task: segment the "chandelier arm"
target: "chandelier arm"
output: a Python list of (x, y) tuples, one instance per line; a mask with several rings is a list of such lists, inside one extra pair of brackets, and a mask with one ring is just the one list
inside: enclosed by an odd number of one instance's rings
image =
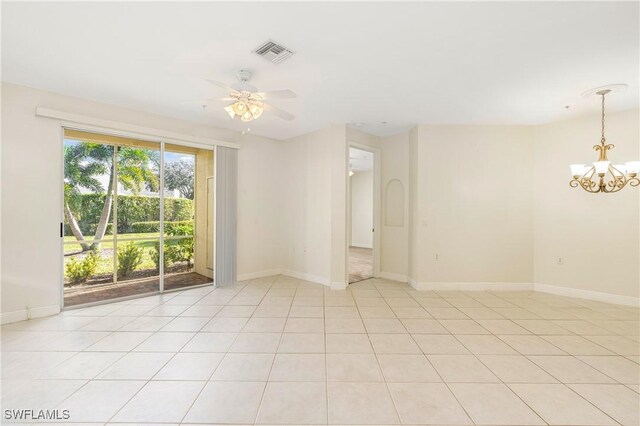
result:
[[(590, 179), (584, 179), (580, 181), (580, 183), (581, 187), (588, 192), (593, 193), (601, 192), (600, 191), (600, 187), (594, 182)], [(593, 189), (593, 188), (597, 188), (598, 189)]]
[(600, 191), (599, 190), (594, 190), (591, 188), (599, 187), (598, 183), (594, 181), (593, 182), (593, 177), (595, 174), (595, 166), (592, 166), (582, 177), (583, 188), (592, 193), (596, 193)]
[(606, 190), (603, 192), (608, 193), (614, 193), (619, 191), (627, 184), (625, 183), (626, 184), (620, 187), (616, 186), (613, 186), (610, 190)]

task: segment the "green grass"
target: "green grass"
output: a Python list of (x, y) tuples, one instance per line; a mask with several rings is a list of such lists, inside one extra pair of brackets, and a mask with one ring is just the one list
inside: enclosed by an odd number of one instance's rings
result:
[[(152, 247), (154, 242), (158, 240), (160, 235), (157, 233), (140, 233), (118, 234), (118, 240), (120, 241), (131, 238), (148, 238), (152, 241), (136, 241), (136, 245), (139, 245), (143, 247)], [(103, 238), (103, 242), (101, 245), (101, 249), (113, 249), (113, 235), (107, 235)], [(65, 253), (80, 251), (80, 246), (78, 242), (77, 244), (65, 244)], [(69, 242), (69, 243), (78, 241), (74, 236), (65, 236), (64, 239), (65, 243)], [(85, 236), (85, 241), (91, 242), (94, 236)]]
[[(156, 266), (152, 259), (151, 253), (154, 248), (154, 244), (159, 241), (159, 233), (133, 233), (129, 234), (118, 234), (119, 247), (124, 244), (123, 239), (136, 238), (150, 238), (146, 241), (134, 241), (135, 245), (144, 248), (143, 260), (142, 264), (137, 267), (136, 270), (144, 270), (155, 269)], [(95, 275), (112, 274), (114, 270), (113, 259), (113, 252), (114, 244), (111, 236), (105, 236), (105, 241), (100, 245), (101, 257), (98, 263), (98, 268)], [(77, 256), (85, 256), (80, 253), (80, 246), (78, 242), (77, 244), (64, 244), (64, 250), (65, 254), (74, 253), (78, 253)], [(74, 236), (64, 236), (65, 243), (78, 241)], [(65, 264), (74, 256), (72, 254), (65, 257)], [(89, 242), (92, 240), (92, 236), (85, 236), (86, 241)], [(110, 251), (110, 253), (104, 253), (104, 251)]]

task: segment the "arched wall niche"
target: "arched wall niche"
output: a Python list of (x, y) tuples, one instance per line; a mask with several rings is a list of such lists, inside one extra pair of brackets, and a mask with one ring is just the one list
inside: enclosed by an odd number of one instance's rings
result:
[(405, 203), (404, 194), (404, 187), (401, 181), (397, 179), (392, 179), (387, 184), (385, 188), (385, 226), (396, 226), (400, 227), (404, 226), (404, 207)]

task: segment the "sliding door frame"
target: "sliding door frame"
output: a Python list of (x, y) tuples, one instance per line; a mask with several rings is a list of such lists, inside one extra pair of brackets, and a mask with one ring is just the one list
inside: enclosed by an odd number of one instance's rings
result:
[[(60, 235), (60, 263), (61, 267), (60, 276), (60, 310), (71, 310), (138, 298), (153, 295), (173, 292), (209, 286), (215, 286), (216, 253), (216, 239), (214, 233), (213, 244), (213, 259), (211, 259), (214, 272), (210, 283), (200, 284), (187, 287), (168, 290), (164, 290), (164, 244), (165, 240), (164, 229), (164, 205), (165, 185), (164, 180), (165, 158), (165, 144), (182, 146), (212, 151), (213, 155), (213, 176), (216, 176), (216, 163), (217, 145), (210, 145), (178, 140), (172, 138), (156, 137), (139, 133), (95, 126), (61, 122), (60, 133), (60, 143), (62, 151), (61, 172), (60, 176), (61, 186)], [(64, 211), (64, 185), (65, 167), (64, 162), (65, 130), (76, 130), (100, 135), (122, 137), (160, 144), (159, 145), (160, 162), (159, 169), (159, 245), (160, 249), (159, 280), (158, 290), (149, 292), (64, 307), (64, 287), (65, 273), (64, 256), (65, 252), (64, 229), (65, 218)], [(114, 225), (113, 244), (114, 249), (113, 260), (114, 269), (113, 274), (113, 284), (117, 284), (117, 225), (118, 149), (118, 145), (114, 143), (114, 156), (113, 165), (114, 169), (113, 206), (112, 220)], [(214, 192), (212, 209), (214, 213), (213, 221), (215, 230), (217, 223), (215, 212), (217, 196)], [(120, 241), (148, 241), (149, 238), (125, 238)], [(197, 230), (194, 222), (194, 233), (192, 237), (195, 244)]]

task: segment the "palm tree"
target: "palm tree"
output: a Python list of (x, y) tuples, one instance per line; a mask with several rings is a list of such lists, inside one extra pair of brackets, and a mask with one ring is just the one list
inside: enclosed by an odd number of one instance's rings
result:
[(74, 236), (80, 243), (82, 250), (86, 251), (90, 250), (90, 246), (84, 241), (84, 237), (70, 206), (80, 193), (80, 189), (83, 188), (95, 192), (101, 192), (103, 188), (100, 182), (96, 177), (105, 173), (106, 169), (105, 164), (98, 162), (88, 160), (87, 144), (79, 144), (75, 145), (65, 145), (64, 150), (64, 213), (70, 228)]
[[(83, 251), (99, 249), (101, 241), (104, 237), (110, 217), (113, 203), (115, 170), (113, 166), (114, 146), (87, 142), (65, 147), (65, 201), (67, 192), (72, 196), (80, 193), (80, 187), (96, 192), (103, 192), (104, 188), (97, 177), (108, 173), (109, 178), (103, 207), (93, 240), (92, 245), (86, 244), (68, 202), (65, 202), (65, 215), (74, 236), (79, 240)], [(137, 194), (142, 190), (143, 186), (152, 191), (157, 191), (158, 185), (158, 179), (157, 170), (154, 165), (155, 152), (150, 150), (122, 146), (117, 148), (118, 162), (118, 179), (124, 188)]]

